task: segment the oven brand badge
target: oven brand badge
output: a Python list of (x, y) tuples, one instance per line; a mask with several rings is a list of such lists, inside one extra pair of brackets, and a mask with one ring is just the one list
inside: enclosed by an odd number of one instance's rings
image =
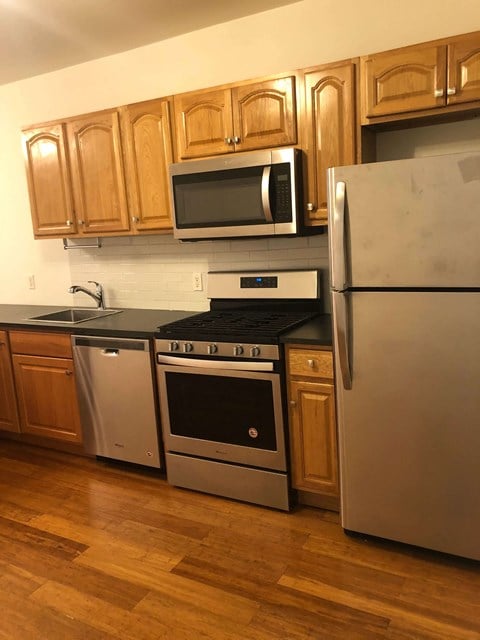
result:
[(250, 427), (248, 431), (249, 436), (254, 439), (258, 437), (259, 433), (257, 429), (253, 427)]

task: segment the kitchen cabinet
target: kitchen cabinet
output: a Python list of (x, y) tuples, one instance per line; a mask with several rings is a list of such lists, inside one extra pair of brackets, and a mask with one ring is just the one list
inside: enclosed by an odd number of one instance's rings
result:
[(367, 124), (397, 120), (403, 117), (447, 114), (480, 106), (480, 32), (407, 47), (401, 49), (369, 55), (361, 58), (362, 92), (362, 124)]
[(0, 430), (16, 432), (20, 431), (17, 411), (15, 391), (13, 377), (8, 336), (7, 332), (0, 330)]
[(173, 142), (171, 130), (170, 112), (171, 98), (165, 98), (125, 106), (121, 111), (122, 130), (125, 143), (125, 163), (131, 227), (134, 232), (171, 230), (172, 226), (168, 172), (168, 165), (173, 162)]
[(319, 347), (288, 345), (287, 350), (287, 375), (289, 410), (290, 444), (293, 487), (299, 491), (299, 501), (336, 510), (339, 504), (339, 484), (335, 400), (333, 377), (333, 352), (323, 350)]
[(66, 237), (77, 232), (73, 202), (73, 197), (66, 139), (66, 125), (62, 123), (55, 123), (48, 126), (25, 129), (22, 133), (22, 137), (34, 234), (36, 238), (57, 236)]
[(126, 193), (119, 116), (118, 110), (114, 109), (87, 115), (68, 121), (67, 130), (77, 227), (80, 234), (97, 235), (107, 233), (124, 232), (130, 229)]
[(70, 335), (66, 334), (33, 332), (10, 331), (10, 340), (14, 375), (20, 421), (20, 432), (76, 444), (82, 443), (82, 436), (76, 388)]
[(354, 164), (356, 159), (355, 111), (355, 65), (352, 61), (308, 69), (302, 73), (302, 85), (303, 95), (301, 117), (302, 148), (305, 156), (305, 221), (307, 225), (325, 225), (327, 221), (327, 171), (328, 167)]
[(130, 229), (128, 213), (118, 110), (113, 109), (43, 126), (26, 129), (22, 132), (33, 227), (35, 237), (62, 237), (124, 233)]
[(182, 94), (174, 96), (174, 109), (178, 160), (220, 154), (297, 144), (296, 117), (295, 82), (294, 76), (225, 86)]

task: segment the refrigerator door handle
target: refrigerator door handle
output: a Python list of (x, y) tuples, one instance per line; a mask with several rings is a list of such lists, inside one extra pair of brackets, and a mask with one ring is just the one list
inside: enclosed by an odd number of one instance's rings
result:
[(341, 181), (335, 183), (333, 171), (332, 170), (330, 188), (332, 213), (330, 221), (332, 225), (331, 234), (332, 240), (331, 249), (332, 271), (332, 288), (337, 291), (341, 291), (347, 287), (346, 278), (346, 249), (345, 216), (346, 194), (346, 183)]
[(350, 341), (348, 315), (348, 294), (335, 292), (333, 295), (334, 315), (335, 320), (334, 325), (334, 338), (337, 350), (338, 361), (342, 377), (343, 388), (349, 391), (352, 387), (352, 378), (349, 354), (349, 347)]

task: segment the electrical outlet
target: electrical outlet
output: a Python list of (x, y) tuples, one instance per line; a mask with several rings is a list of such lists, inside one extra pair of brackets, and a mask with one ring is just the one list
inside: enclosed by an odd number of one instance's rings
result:
[(203, 289), (202, 276), (201, 272), (194, 272), (192, 275), (192, 287), (194, 291), (202, 291)]
[(34, 275), (29, 275), (28, 278), (28, 288), (33, 290), (34, 289), (36, 288), (35, 277)]

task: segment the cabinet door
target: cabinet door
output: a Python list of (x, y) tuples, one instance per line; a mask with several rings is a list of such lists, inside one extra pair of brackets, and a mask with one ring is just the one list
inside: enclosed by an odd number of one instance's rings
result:
[(307, 491), (338, 496), (338, 475), (334, 388), (332, 384), (326, 384), (304, 381), (290, 381), (290, 418), (293, 484), (294, 488)]
[(362, 58), (362, 87), (364, 94), (362, 104), (362, 122), (371, 117), (410, 112), (444, 106), (446, 102), (446, 45), (430, 46), (409, 47), (393, 52), (380, 53)]
[(453, 104), (462, 103), (471, 101), (480, 100), (480, 34), (475, 34), (457, 40), (448, 45), (448, 75), (447, 104)]
[(22, 136), (33, 226), (35, 237), (54, 236), (66, 236), (76, 233), (70, 175), (67, 156), (65, 125), (59, 124), (41, 128), (36, 128), (23, 131)]
[(230, 89), (219, 89), (215, 90), (201, 91), (174, 96), (174, 108), (178, 159), (182, 159), (234, 152), (231, 98)]
[(73, 365), (73, 360), (66, 359), (13, 354), (13, 363), (22, 432), (69, 442), (80, 443), (82, 439)]
[(240, 151), (297, 144), (295, 92), (295, 77), (291, 77), (249, 84), (232, 88), (233, 125), (235, 150)]
[(173, 162), (172, 138), (170, 126), (169, 99), (162, 99), (127, 106), (122, 113), (122, 122), (126, 140), (126, 159), (127, 183), (132, 226), (137, 231), (172, 229), (168, 179), (168, 165)]
[(306, 224), (327, 224), (327, 171), (328, 167), (355, 164), (355, 113), (354, 66), (351, 62), (339, 66), (324, 67), (304, 73), (303, 140), (302, 144), (306, 157), (307, 164), (306, 179)]
[(7, 333), (0, 330), (0, 430), (20, 432), (17, 413), (15, 392)]
[(80, 233), (93, 234), (127, 231), (129, 226), (118, 111), (114, 110), (83, 117), (68, 123), (67, 127), (69, 143), (78, 228)]

